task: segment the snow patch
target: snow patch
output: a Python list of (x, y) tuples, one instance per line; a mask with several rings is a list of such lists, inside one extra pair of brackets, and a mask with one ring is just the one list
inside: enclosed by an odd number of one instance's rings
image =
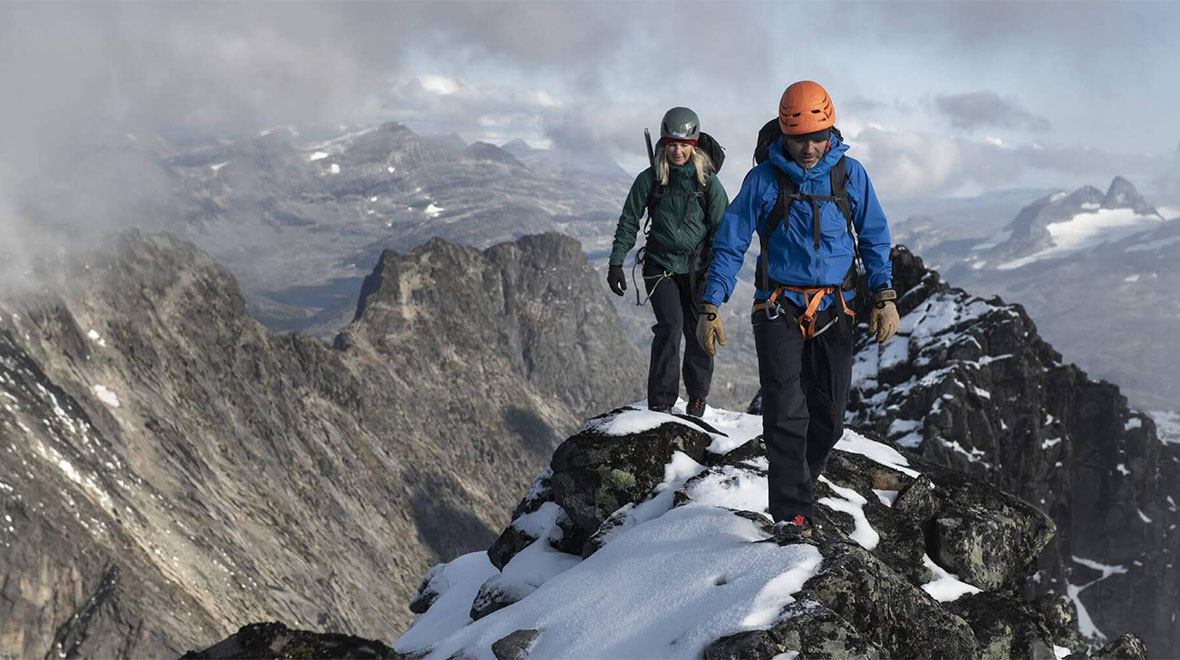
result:
[(313, 162), (324, 159), (324, 158), (328, 158), (331, 154), (321, 151), (317, 151), (309, 156), (309, 161)]
[(869, 459), (915, 478), (921, 476), (919, 472), (909, 467), (908, 460), (898, 451), (887, 445), (873, 441), (853, 431), (847, 429), (834, 449), (862, 455)]
[(888, 490), (872, 489), (877, 496), (880, 502), (886, 506), (892, 507), (899, 493), (897, 490)]
[(331, 174), (339, 174), (341, 171), (340, 165), (336, 163), (332, 163), (329, 167)]
[(95, 329), (90, 329), (87, 334), (88, 338), (103, 347), (106, 347), (106, 342)]
[(436, 206), (432, 201), (426, 208), (424, 212), (431, 217), (436, 217), (444, 211), (443, 207)]
[[(526, 628), (545, 630), (530, 655), (534, 657), (604, 657), (637, 658), (698, 657), (707, 643), (726, 635), (769, 625), (823, 562), (817, 548), (804, 544), (781, 547), (776, 544), (754, 543), (765, 536), (755, 523), (718, 508), (689, 504), (624, 532), (593, 555), (551, 579), (526, 598), (436, 641), (430, 657), (446, 658), (462, 650), (476, 657), (492, 657), (491, 644), (516, 630)], [(427, 643), (412, 643), (403, 636), (394, 643), (395, 650), (405, 652), (426, 648)]]
[(409, 649), (426, 648), (471, 621), (468, 614), (471, 604), (483, 583), (499, 572), (491, 563), (486, 552), (480, 551), (463, 555), (448, 563), (436, 565), (422, 578), (440, 595), (425, 613), (416, 618), (409, 628), (394, 644), (394, 649), (403, 652)]
[(1106, 639), (1106, 635), (1101, 632), (1094, 624), (1088, 612), (1080, 599), (1081, 592), (1090, 586), (1113, 575), (1127, 573), (1128, 569), (1123, 566), (1105, 565), (1095, 561), (1074, 556), (1070, 556), (1073, 562), (1101, 572), (1101, 576), (1083, 585), (1076, 585), (1066, 582), (1066, 595), (1074, 604), (1077, 611), (1079, 631), (1086, 637), (1101, 639)]
[(966, 594), (980, 593), (981, 589), (958, 579), (956, 575), (950, 573), (934, 562), (928, 555), (924, 555), (923, 563), (933, 574), (931, 581), (922, 585), (922, 589), (940, 602), (948, 602), (953, 601)]
[(821, 475), (819, 481), (828, 485), (837, 495), (841, 499), (831, 498), (820, 498), (817, 503), (824, 505), (835, 511), (840, 511), (848, 514), (853, 518), (855, 527), (849, 537), (868, 550), (873, 550), (880, 543), (880, 536), (867, 520), (863, 508), (867, 503), (866, 499), (854, 490), (837, 485), (829, 480), (826, 476)]
[(102, 385), (94, 385), (93, 390), (98, 398), (104, 403), (111, 407), (116, 408), (120, 407), (120, 403), (117, 394)]

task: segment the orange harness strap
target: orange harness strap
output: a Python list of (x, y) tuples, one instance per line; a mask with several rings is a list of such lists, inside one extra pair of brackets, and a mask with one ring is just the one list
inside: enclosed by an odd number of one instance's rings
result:
[[(768, 311), (777, 307), (776, 300), (783, 290), (788, 290), (802, 294), (806, 301), (806, 307), (803, 313), (797, 319), (798, 325), (805, 340), (813, 338), (817, 333), (815, 327), (818, 309), (824, 296), (835, 293), (841, 305), (843, 313), (849, 316), (854, 321), (856, 313), (848, 307), (841, 290), (839, 286), (813, 287), (780, 286), (773, 291), (765, 303), (754, 304), (754, 309)], [(826, 325), (820, 332), (827, 329)]]

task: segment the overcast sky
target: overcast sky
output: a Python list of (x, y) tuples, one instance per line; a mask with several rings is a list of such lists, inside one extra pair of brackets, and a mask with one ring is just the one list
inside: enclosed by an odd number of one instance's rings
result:
[(865, 163), (882, 197), (973, 193), (1007, 187), (1104, 187), (1120, 173), (1167, 204), (1180, 196), (1180, 86), (1175, 73), (1180, 67), (1180, 3), (806, 3), (418, 3), (88, 4), (0, 4), (0, 194), (83, 143), (115, 135), (163, 130), (245, 133), (269, 126), (403, 121), (421, 133), (458, 133), (467, 141), (524, 138), (532, 144), (607, 154), (633, 172), (644, 166), (642, 128), (656, 128), (664, 109), (687, 104), (730, 151), (724, 179), (732, 194), (745, 171), (758, 127), (775, 114), (783, 87), (798, 79), (814, 79), (828, 88), (853, 155)]

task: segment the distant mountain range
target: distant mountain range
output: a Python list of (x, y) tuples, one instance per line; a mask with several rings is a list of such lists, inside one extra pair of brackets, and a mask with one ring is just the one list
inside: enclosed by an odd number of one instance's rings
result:
[(261, 136), (157, 151), (168, 176), (180, 182), (177, 205), (184, 210), (171, 229), (196, 241), (239, 277), (253, 315), (273, 330), (298, 329), (329, 337), (349, 321), (361, 281), (382, 249), (409, 250), (437, 237), (481, 248), (537, 232), (558, 231), (577, 237), (590, 252), (603, 249), (630, 178), (616, 166), (535, 149), (519, 141), (500, 147), (486, 143), (466, 144), (459, 136), (422, 137), (399, 123), (387, 123), (311, 144), (300, 143), (290, 131), (274, 131)]
[[(1044, 336), (1067, 357), (1096, 376), (1118, 383), (1137, 406), (1168, 411), (1180, 408), (1180, 383), (1170, 366), (1180, 361), (1180, 303), (1175, 293), (1180, 283), (1180, 269), (1173, 253), (1180, 245), (1180, 222), (1176, 222), (1176, 210), (1157, 210), (1124, 178), (1116, 177), (1105, 192), (1088, 185), (1071, 192), (1053, 191), (1026, 205), (1008, 224), (986, 236), (941, 235), (944, 241), (921, 240), (923, 257), (939, 268), (950, 283), (986, 295), (995, 294), (1024, 305)], [(956, 221), (951, 217), (899, 226), (900, 241), (917, 238), (928, 228), (945, 229)]]

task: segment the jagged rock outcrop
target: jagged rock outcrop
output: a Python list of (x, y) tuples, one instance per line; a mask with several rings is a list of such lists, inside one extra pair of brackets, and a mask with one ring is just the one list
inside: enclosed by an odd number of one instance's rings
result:
[(312, 658), (335, 659), (392, 659), (403, 657), (380, 642), (342, 634), (319, 633), (301, 630), (292, 630), (280, 623), (260, 623), (244, 626), (236, 633), (224, 640), (202, 651), (191, 651), (181, 656), (181, 660), (216, 660), (236, 658)]
[(436, 241), (407, 255), (385, 254), (361, 313), (335, 347), (300, 334), (274, 336), (250, 317), (234, 279), (205, 253), (168, 235), (129, 232), (85, 259), (43, 263), (40, 288), (0, 300), (0, 604), (0, 655), (114, 657), (175, 656), (223, 637), (244, 622), (282, 620), (289, 625), (389, 639), (409, 620), (403, 605), (426, 566), (492, 542), (519, 490), (588, 412), (639, 396), (643, 361), (624, 341), (596, 278), (572, 238), (533, 236), (483, 252)]
[[(479, 588), (482, 573), (448, 565), (436, 567), (421, 583), (419, 601), (431, 594), (419, 620), (393, 648), (414, 655), (484, 657), (508, 632), (527, 629), (530, 648), (542, 657), (564, 657), (596, 646), (602, 654), (637, 652), (650, 634), (644, 626), (659, 626), (678, 651), (663, 652), (673, 657), (768, 658), (792, 651), (805, 657), (1022, 658), (1086, 656), (1069, 601), (1062, 596), (1025, 600), (1020, 590), (1054, 532), (1053, 522), (1033, 506), (973, 478), (851, 433), (837, 448), (817, 492), (817, 530), (810, 545), (778, 546), (740, 540), (744, 528), (757, 540), (771, 528), (765, 513), (765, 455), (755, 438), (739, 439), (734, 413), (702, 424), (626, 408), (592, 419), (582, 431), (565, 441), (514, 511), (514, 521), (488, 553), (494, 560), (491, 577)], [(764, 615), (753, 614), (776, 590), (730, 568), (724, 554), (712, 559), (713, 542), (741, 554), (756, 548), (812, 564), (782, 603)], [(486, 596), (488, 584), (525, 586), (517, 557), (537, 560), (555, 554), (570, 558), (559, 570), (526, 572), (532, 584), (497, 605), (497, 617), (476, 616), (467, 626), (444, 611)], [(698, 546), (715, 578), (686, 565), (654, 585), (641, 565), (628, 574), (629, 557), (691, 551)], [(716, 621), (733, 597), (708, 589), (745, 589), (752, 602), (738, 608), (745, 618), (736, 631), (719, 635), (672, 622), (705, 617), (709, 631), (725, 631)], [(700, 520), (729, 516), (734, 541), (718, 540)], [(559, 514), (540, 526), (534, 516), (548, 507), (566, 518), (560, 534), (553, 535)], [(569, 590), (575, 585), (597, 584), (601, 573), (616, 579), (592, 594)], [(665, 529), (679, 531), (673, 540), (649, 531), (664, 517), (676, 517)], [(561, 545), (569, 537), (598, 539), (577, 556), (577, 544)], [(788, 564), (769, 577), (802, 569)], [(700, 589), (699, 602), (686, 593)]]
[(1070, 595), (1086, 628), (1099, 631), (1124, 630), (1136, 633), (1155, 651), (1168, 656), (1180, 648), (1180, 629), (1175, 624), (1180, 575), (1176, 570), (1180, 447), (1161, 442), (1150, 416), (1130, 408), (1116, 385), (1092, 381), (1078, 366), (1063, 363), (1059, 354), (1038, 336), (1036, 327), (1020, 305), (1006, 305), (1000, 299), (983, 300), (951, 287), (906, 249), (895, 248), (892, 262), (903, 322), (898, 337), (881, 348), (860, 338), (850, 414), (853, 425), (866, 426), (933, 461), (963, 471), (1031, 502), (1052, 516), (1059, 531), (1042, 556), (1029, 591)]

